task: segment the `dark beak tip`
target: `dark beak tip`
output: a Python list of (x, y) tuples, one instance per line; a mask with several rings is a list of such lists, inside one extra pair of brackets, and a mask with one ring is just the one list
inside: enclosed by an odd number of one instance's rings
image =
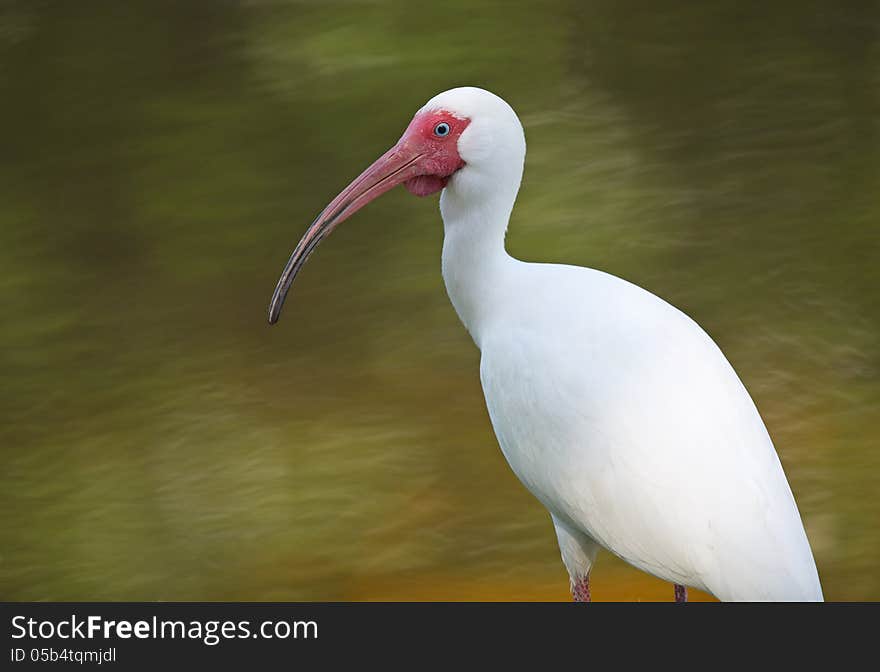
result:
[(280, 309), (276, 309), (273, 305), (270, 309), (268, 313), (268, 321), (269, 325), (275, 325), (278, 321), (280, 317)]

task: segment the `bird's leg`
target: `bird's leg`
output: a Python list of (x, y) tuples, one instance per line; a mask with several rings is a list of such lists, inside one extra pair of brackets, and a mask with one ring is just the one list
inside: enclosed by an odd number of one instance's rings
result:
[(589, 580), (589, 573), (572, 582), (571, 587), (572, 598), (574, 602), (591, 602), (591, 596)]
[(570, 579), (570, 586), (572, 597), (575, 602), (591, 602), (591, 596), (589, 578), (599, 548), (598, 544), (581, 531), (558, 519), (555, 515), (551, 514), (558, 540), (562, 559)]
[(684, 603), (688, 601), (687, 587), (683, 585), (679, 584), (674, 584), (674, 594), (676, 603)]

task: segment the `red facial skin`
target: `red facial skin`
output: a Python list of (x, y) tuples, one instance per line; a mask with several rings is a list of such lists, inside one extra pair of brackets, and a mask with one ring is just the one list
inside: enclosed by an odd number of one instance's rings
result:
[[(470, 119), (463, 119), (443, 110), (423, 112), (415, 116), (399, 142), (420, 146), (423, 155), (419, 162), (423, 174), (405, 181), (404, 184), (408, 191), (421, 197), (441, 191), (446, 185), (451, 175), (465, 165), (458, 152), (458, 141), (462, 133), (470, 123)], [(438, 138), (435, 130), (441, 123), (445, 123), (451, 128), (447, 135)]]
[[(425, 196), (443, 190), (452, 174), (465, 165), (458, 152), (458, 141), (470, 121), (443, 110), (421, 112), (415, 116), (398, 142), (351, 183), (321, 212), (304, 234), (292, 254), (276, 286), (269, 308), (269, 324), (277, 322), (285, 297), (297, 274), (317, 245), (342, 222), (368, 203), (402, 182), (410, 192), (419, 196)], [(440, 123), (448, 124), (449, 132), (441, 137), (436, 131)]]

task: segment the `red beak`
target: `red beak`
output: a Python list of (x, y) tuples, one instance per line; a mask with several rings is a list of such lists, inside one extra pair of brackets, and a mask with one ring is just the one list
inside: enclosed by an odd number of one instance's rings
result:
[(291, 255), (277, 284), (269, 306), (268, 320), (271, 325), (277, 322), (286, 296), (296, 276), (318, 244), (342, 222), (368, 203), (395, 186), (420, 175), (418, 161), (422, 155), (412, 143), (402, 140), (379, 158), (336, 197), (315, 219), (299, 242)]

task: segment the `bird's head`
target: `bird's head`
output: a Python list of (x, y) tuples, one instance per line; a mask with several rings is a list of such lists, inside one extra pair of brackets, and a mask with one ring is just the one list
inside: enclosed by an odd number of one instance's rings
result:
[(485, 189), (505, 173), (515, 172), (517, 188), (525, 154), (525, 142), (521, 125), (512, 108), (498, 96), (479, 88), (461, 87), (438, 94), (417, 112), (399, 140), (330, 202), (312, 223), (294, 250), (278, 282), (269, 307), (269, 323), (277, 323), (285, 297), (297, 274), (317, 245), (341, 223), (369, 202), (401, 183), (416, 196), (425, 196), (439, 192), (448, 187), (463, 193), (472, 193)]

